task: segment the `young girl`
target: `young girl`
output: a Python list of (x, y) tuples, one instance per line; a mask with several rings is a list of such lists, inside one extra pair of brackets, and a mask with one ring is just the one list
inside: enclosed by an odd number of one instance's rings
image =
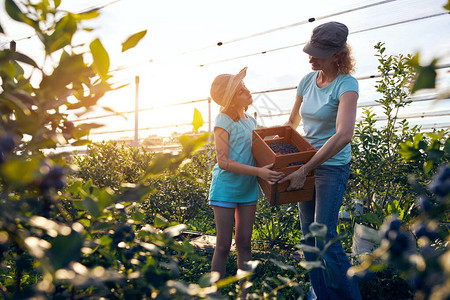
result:
[(257, 176), (272, 183), (274, 183), (283, 177), (283, 173), (270, 170), (272, 164), (260, 168), (256, 167), (252, 153), (252, 132), (256, 127), (256, 120), (245, 112), (252, 101), (252, 96), (242, 81), (246, 74), (246, 67), (236, 75), (222, 74), (215, 78), (211, 87), (211, 96), (214, 101), (221, 106), (220, 112), (216, 118), (214, 132), (217, 164), (214, 166), (209, 196), (209, 202), (214, 211), (216, 226), (216, 245), (212, 261), (211, 271), (220, 272), (221, 279), (225, 276), (226, 264), (231, 245), (234, 222), (236, 219), (235, 242), (238, 254), (238, 269), (246, 270), (245, 263), (251, 260), (251, 239), (257, 201), (259, 197), (259, 189), (257, 181)]

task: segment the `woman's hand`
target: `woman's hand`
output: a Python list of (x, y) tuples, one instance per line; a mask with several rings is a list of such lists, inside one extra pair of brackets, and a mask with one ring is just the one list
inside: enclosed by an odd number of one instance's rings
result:
[(267, 181), (271, 184), (274, 184), (285, 176), (284, 173), (271, 170), (272, 169), (269, 169), (273, 167), (273, 163), (259, 168), (258, 173), (258, 177), (259, 177)]
[(284, 183), (282, 182), (290, 181), (290, 184), (286, 191), (292, 191), (301, 189), (304, 185), (306, 179), (307, 173), (303, 166), (298, 169), (298, 170), (290, 174), (279, 181), (279, 183)]

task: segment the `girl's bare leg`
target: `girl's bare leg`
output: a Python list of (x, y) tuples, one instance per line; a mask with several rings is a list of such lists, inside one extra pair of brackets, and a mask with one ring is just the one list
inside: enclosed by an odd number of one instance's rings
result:
[(212, 260), (211, 267), (211, 271), (215, 271), (220, 273), (220, 278), (225, 278), (226, 266), (227, 260), (231, 245), (234, 222), (235, 208), (226, 208), (217, 206), (213, 206), (214, 213), (215, 217), (216, 227), (216, 244)]
[[(247, 270), (246, 263), (252, 259), (251, 244), (251, 240), (254, 221), (255, 219), (256, 205), (251, 205), (249, 206), (239, 206), (236, 210), (235, 214), (236, 222), (235, 241), (238, 254), (238, 268), (242, 270)], [(241, 298), (244, 300), (248, 292), (248, 288), (242, 292)]]

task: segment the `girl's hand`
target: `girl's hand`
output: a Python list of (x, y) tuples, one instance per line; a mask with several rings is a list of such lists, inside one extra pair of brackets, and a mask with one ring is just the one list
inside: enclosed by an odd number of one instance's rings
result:
[(273, 167), (273, 163), (259, 168), (258, 173), (258, 177), (259, 177), (267, 181), (271, 184), (274, 184), (285, 176), (285, 174), (281, 172), (274, 171), (269, 168), (272, 168)]
[(284, 183), (282, 182), (290, 181), (290, 184), (286, 191), (292, 191), (301, 189), (304, 185), (306, 179), (307, 173), (303, 167), (300, 167), (298, 170), (290, 174), (279, 181), (279, 183)]

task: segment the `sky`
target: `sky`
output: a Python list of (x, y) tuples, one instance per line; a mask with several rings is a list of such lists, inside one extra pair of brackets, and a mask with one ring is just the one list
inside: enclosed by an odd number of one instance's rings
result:
[[(374, 44), (384, 41), (387, 54), (395, 55), (420, 53), (421, 63), (426, 64), (434, 58), (439, 58), (439, 64), (450, 64), (450, 19), (448, 14), (432, 17), (427, 16), (443, 13), (446, 0), (342, 0), (298, 1), (290, 0), (271, 1), (265, 0), (256, 1), (176, 0), (161, 1), (147, 0), (62, 0), (62, 8), (75, 12), (83, 11), (89, 8), (106, 5), (98, 19), (87, 24), (95, 31), (75, 37), (81, 42), (88, 42), (98, 37), (108, 50), (111, 60), (111, 69), (116, 70), (114, 79), (118, 84), (129, 83), (128, 87), (107, 94), (99, 103), (120, 112), (134, 110), (136, 94), (135, 77), (139, 77), (138, 95), (139, 109), (148, 109), (139, 114), (139, 128), (148, 128), (191, 123), (194, 109), (200, 110), (205, 121), (214, 120), (219, 108), (216, 104), (212, 102), (210, 115), (207, 101), (166, 107), (171, 104), (184, 103), (208, 98), (211, 81), (220, 73), (236, 73), (244, 67), (248, 67), (245, 83), (251, 92), (290, 88), (285, 91), (253, 95), (254, 105), (248, 111), (253, 114), (263, 115), (286, 114), (281, 116), (257, 117), (258, 124), (266, 127), (283, 125), (294, 102), (295, 89), (300, 79), (310, 71), (307, 55), (302, 52), (303, 44), (307, 42), (314, 27), (328, 21), (338, 21), (347, 25), (350, 32), (348, 43), (352, 48), (356, 64), (355, 77), (361, 78), (377, 74), (378, 61), (375, 55)], [(17, 50), (26, 53), (39, 61), (43, 57), (36, 45), (36, 38), (31, 30), (12, 21), (4, 14), (4, 1), (0, 3), (0, 22), (6, 32), (6, 36), (0, 36), (0, 45), (12, 39), (17, 40)], [(91, 134), (90, 139), (97, 140), (133, 136), (134, 114), (126, 114), (127, 118), (117, 117), (88, 120), (106, 124)], [(450, 111), (449, 101), (424, 101), (412, 104), (403, 114), (430, 113), (436, 111)], [(360, 105), (370, 104), (380, 96), (374, 87), (376, 79), (360, 79)], [(450, 91), (450, 74), (448, 68), (439, 71), (438, 91), (424, 91), (418, 94), (418, 98)], [(121, 54), (121, 44), (130, 34), (147, 29), (147, 35), (136, 48)], [(153, 129), (139, 132), (141, 138), (151, 134), (168, 135), (175, 131), (180, 132), (192, 130), (192, 126), (179, 126), (162, 129)], [(448, 116), (409, 119), (412, 124), (449, 123)], [(98, 109), (84, 117), (94, 117), (110, 113)], [(121, 130), (131, 130), (113, 134), (94, 134)], [(305, 22), (311, 18), (317, 18), (313, 23)], [(391, 26), (385, 26), (396, 22), (405, 23)], [(375, 113), (380, 114), (379, 108), (374, 107)], [(200, 130), (208, 130), (207, 123)], [(297, 23), (303, 23), (296, 26), (286, 26)], [(270, 33), (255, 35), (272, 30)], [(161, 106), (166, 108), (149, 109)], [(407, 22), (419, 18), (424, 19)]]

